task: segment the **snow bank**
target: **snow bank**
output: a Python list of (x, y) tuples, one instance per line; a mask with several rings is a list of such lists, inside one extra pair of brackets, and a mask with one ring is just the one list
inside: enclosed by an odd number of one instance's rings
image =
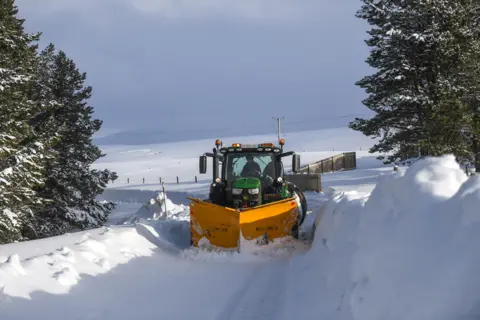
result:
[(190, 244), (189, 207), (182, 204), (178, 205), (172, 202), (164, 192), (159, 192), (145, 204), (140, 207), (135, 214), (129, 215), (118, 220), (114, 225), (134, 225), (139, 233), (166, 253), (178, 255), (183, 250), (189, 248)]
[[(135, 228), (100, 228), (85, 232), (50, 238), (45, 241), (40, 240), (0, 246), (0, 301), (6, 302), (13, 297), (20, 297), (28, 299), (33, 292), (40, 291), (56, 294), (66, 293), (85, 276), (94, 276), (105, 273), (117, 265), (126, 263), (133, 258), (143, 256), (151, 256), (156, 246), (137, 232)], [(29, 249), (30, 255), (22, 257), (16, 252), (18, 248)], [(34, 247), (41, 254), (32, 255)]]
[(285, 319), (294, 318), (307, 318), (313, 314), (329, 319), (353, 319), (358, 320), (391, 319), (472, 319), (480, 315), (480, 276), (478, 269), (480, 262), (480, 210), (480, 177), (467, 177), (451, 155), (423, 160), (415, 163), (408, 170), (382, 176), (371, 194), (364, 194), (353, 192), (335, 194), (323, 208), (323, 218), (318, 225), (312, 250), (291, 263), (292, 272), (296, 272), (300, 277), (288, 280), (289, 301), (296, 301), (286, 307)]
[(189, 207), (182, 204), (180, 205), (175, 204), (169, 199), (167, 195), (162, 192), (159, 192), (145, 204), (134, 214), (130, 216), (120, 220), (117, 224), (133, 224), (139, 222), (143, 220), (168, 220), (189, 221)]

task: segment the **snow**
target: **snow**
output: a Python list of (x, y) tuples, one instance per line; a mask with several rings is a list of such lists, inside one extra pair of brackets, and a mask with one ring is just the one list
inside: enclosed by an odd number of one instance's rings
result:
[(17, 226), (18, 222), (18, 217), (15, 213), (8, 209), (3, 209), (2, 213), (4, 217), (6, 217), (10, 222), (13, 226)]
[[(242, 252), (219, 252), (190, 248), (188, 196), (205, 196), (208, 192), (208, 175), (198, 182), (167, 183), (165, 195), (159, 183), (130, 184), (114, 182), (101, 197), (117, 202), (117, 206), (106, 227), (28, 242), (14, 243), (0, 246), (0, 319), (7, 319), (154, 319), (332, 319), (347, 320), (380, 319), (474, 319), (480, 315), (478, 306), (480, 278), (476, 271), (480, 258), (477, 247), (480, 237), (478, 208), (480, 204), (480, 176), (467, 177), (451, 155), (416, 162), (411, 168), (384, 166), (365, 150), (370, 145), (359, 146), (366, 141), (340, 129), (334, 132), (339, 137), (332, 147), (333, 131), (303, 133), (295, 140), (292, 133), (286, 149), (301, 151), (304, 163), (342, 152), (332, 150), (357, 151), (358, 170), (322, 174), (323, 192), (306, 192), (309, 213), (301, 230), (304, 239), (297, 241), (287, 238), (260, 247), (242, 242)], [(146, 178), (160, 174), (170, 177), (196, 175), (199, 154), (209, 150), (213, 140), (143, 147), (134, 151), (125, 146), (115, 146), (105, 161), (94, 165), (101, 168), (114, 164), (122, 176)], [(258, 141), (259, 137), (231, 139), (245, 143)]]
[(301, 296), (306, 299), (295, 299), (298, 303), (286, 312), (286, 319), (294, 317), (303, 318), (317, 313), (327, 319), (475, 319), (480, 315), (478, 304), (480, 297), (478, 289), (480, 278), (476, 269), (480, 260), (480, 255), (476, 247), (479, 240), (478, 209), (480, 202), (480, 177), (468, 178), (452, 156), (427, 159), (417, 163), (407, 170), (381, 177), (371, 194), (354, 191), (334, 193), (324, 209), (323, 218), (317, 227), (315, 240), (311, 250), (303, 256), (292, 261), (292, 269), (304, 271), (296, 273), (301, 277), (290, 281), (289, 300)]
[(145, 204), (134, 214), (126, 217), (117, 222), (117, 224), (130, 224), (138, 222), (144, 219), (152, 219), (157, 220), (159, 219), (172, 221), (173, 220), (181, 220), (189, 221), (189, 207), (184, 205), (177, 205), (172, 202), (163, 192), (159, 192), (155, 197), (151, 199)]
[[(159, 178), (167, 184), (169, 190), (203, 189), (210, 180), (208, 175), (200, 175), (198, 169), (198, 157), (206, 152), (211, 152), (216, 138), (206, 140), (186, 141), (140, 146), (109, 145), (102, 147), (102, 152), (107, 155), (95, 163), (94, 167), (99, 169), (108, 168), (118, 173), (119, 178), (108, 186), (114, 188), (126, 188), (150, 190), (160, 190), (161, 186)], [(370, 167), (377, 167), (382, 163), (374, 158), (378, 155), (369, 154), (367, 149), (373, 145), (373, 140), (347, 128), (337, 128), (321, 130), (289, 133), (285, 138), (285, 151), (292, 150), (300, 154), (302, 165), (327, 158), (345, 152), (356, 151), (358, 158), (369, 158)], [(243, 143), (276, 142), (277, 137), (273, 135), (257, 135), (232, 138), (218, 138), (222, 140), (224, 146), (234, 143)], [(285, 157), (286, 168), (290, 166), (292, 157)], [(198, 187), (193, 183), (196, 176), (203, 185)], [(175, 183), (178, 175), (181, 187)], [(131, 180), (127, 184), (127, 178)]]
[[(135, 228), (112, 229), (106, 227), (100, 229), (47, 239), (34, 241), (30, 243), (17, 243), (0, 246), (0, 286), (5, 297), (12, 302), (17, 298), (33, 300), (37, 291), (53, 294), (68, 294), (74, 285), (88, 276), (97, 276), (106, 272), (120, 264), (126, 263), (134, 257), (151, 256), (156, 246), (143, 237), (138, 236)], [(4, 312), (9, 313), (9, 303), (0, 307), (3, 319)], [(35, 252), (30, 252), (30, 245), (35, 245)], [(23, 252), (21, 260), (19, 251)], [(18, 312), (14, 308), (12, 312)]]

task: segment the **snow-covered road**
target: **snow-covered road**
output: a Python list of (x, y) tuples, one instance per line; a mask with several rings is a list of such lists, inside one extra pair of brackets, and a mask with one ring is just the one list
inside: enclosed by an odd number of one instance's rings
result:
[[(0, 296), (0, 319), (11, 320), (30, 319), (32, 315), (41, 314), (44, 319), (86, 320), (115, 319), (256, 319), (278, 319), (282, 313), (281, 306), (285, 306), (287, 280), (292, 274), (289, 263), (292, 256), (306, 252), (308, 248), (308, 241), (297, 241), (287, 239), (285, 243), (272, 243), (262, 248), (246, 246), (241, 254), (233, 253), (204, 252), (195, 248), (189, 249), (189, 226), (187, 220), (146, 220), (144, 215), (161, 208), (157, 203), (137, 211), (143, 216), (135, 225), (115, 226), (54, 238), (39, 240), (35, 256), (21, 262), (18, 254), (28, 257), (28, 252), (20, 250), (22, 244), (13, 244), (0, 247), (0, 260), (8, 260), (0, 266), (0, 277), (10, 277), (4, 282)], [(320, 194), (309, 194), (308, 198), (313, 198), (311, 208), (315, 210), (326, 199)], [(305, 221), (304, 233), (310, 231), (315, 217), (310, 214)], [(173, 203), (167, 204), (168, 209), (172, 211), (186, 209)], [(125, 208), (133, 205), (128, 203), (117, 211), (123, 218), (127, 217)]]
[(283, 311), (286, 301), (285, 297), (286, 289), (286, 281), (288, 277), (288, 260), (282, 259), (283, 260), (272, 261), (255, 268), (250, 276), (245, 280), (243, 285), (235, 290), (231, 296), (229, 301), (215, 319), (220, 320), (226, 319), (233, 320), (249, 319), (253, 320), (260, 319), (270, 320), (279, 319)]
[[(43, 286), (29, 293), (29, 298), (13, 297), (9, 296), (21, 291), (21, 287), (28, 287), (29, 283), (22, 283), (20, 287), (12, 288), (6, 283), (0, 310), (1, 319), (31, 319), (32, 315), (41, 314), (43, 319), (70, 319), (81, 320), (124, 319), (278, 319), (279, 307), (283, 305), (284, 293), (288, 276), (288, 259), (284, 258), (267, 259), (263, 256), (236, 257), (194, 254), (181, 257), (170, 256), (158, 248), (153, 248), (151, 256), (138, 257), (103, 274), (89, 275), (87, 271), (103, 267), (95, 264), (86, 265), (85, 261), (70, 262), (65, 258), (45, 256), (34, 263), (23, 263), (23, 279), (28, 282), (43, 282)], [(43, 291), (47, 285), (65, 287), (72, 286), (68, 292), (47, 292)], [(51, 275), (51, 280), (34, 279), (35, 275), (48, 269)], [(78, 256), (78, 251), (71, 251), (73, 259)], [(62, 264), (55, 270), (57, 264)]]

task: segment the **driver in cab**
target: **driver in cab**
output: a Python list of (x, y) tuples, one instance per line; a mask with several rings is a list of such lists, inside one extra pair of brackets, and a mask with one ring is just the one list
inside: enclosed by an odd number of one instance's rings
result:
[(246, 156), (247, 162), (242, 169), (241, 176), (244, 177), (260, 177), (261, 175), (261, 171), (262, 171), (259, 164), (254, 161), (254, 157), (252, 155), (248, 155)]

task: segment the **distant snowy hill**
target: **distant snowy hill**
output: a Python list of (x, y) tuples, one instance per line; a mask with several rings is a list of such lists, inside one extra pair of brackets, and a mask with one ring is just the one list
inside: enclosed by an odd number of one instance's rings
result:
[[(105, 129), (105, 132), (100, 132), (94, 139), (95, 143), (101, 145), (115, 145), (120, 144), (133, 146), (134, 145), (139, 145), (165, 143), (184, 141), (190, 141), (194, 136), (196, 140), (201, 139), (206, 139), (218, 136), (222, 138), (230, 138), (237, 137), (241, 135), (252, 135), (263, 136), (270, 135), (275, 136), (276, 132), (276, 124), (269, 117), (264, 124), (260, 124), (257, 120), (254, 124), (233, 122), (231, 123), (205, 124), (204, 128), (191, 128), (191, 126), (179, 126), (167, 129), (163, 125), (160, 119), (157, 127), (133, 128), (119, 129), (111, 130)], [(311, 121), (303, 122), (283, 123), (281, 127), (283, 133), (290, 134), (308, 130), (313, 131), (326, 130), (344, 128), (348, 125), (349, 118), (342, 117), (338, 118), (327, 118), (323, 120), (319, 116), (319, 122)]]

